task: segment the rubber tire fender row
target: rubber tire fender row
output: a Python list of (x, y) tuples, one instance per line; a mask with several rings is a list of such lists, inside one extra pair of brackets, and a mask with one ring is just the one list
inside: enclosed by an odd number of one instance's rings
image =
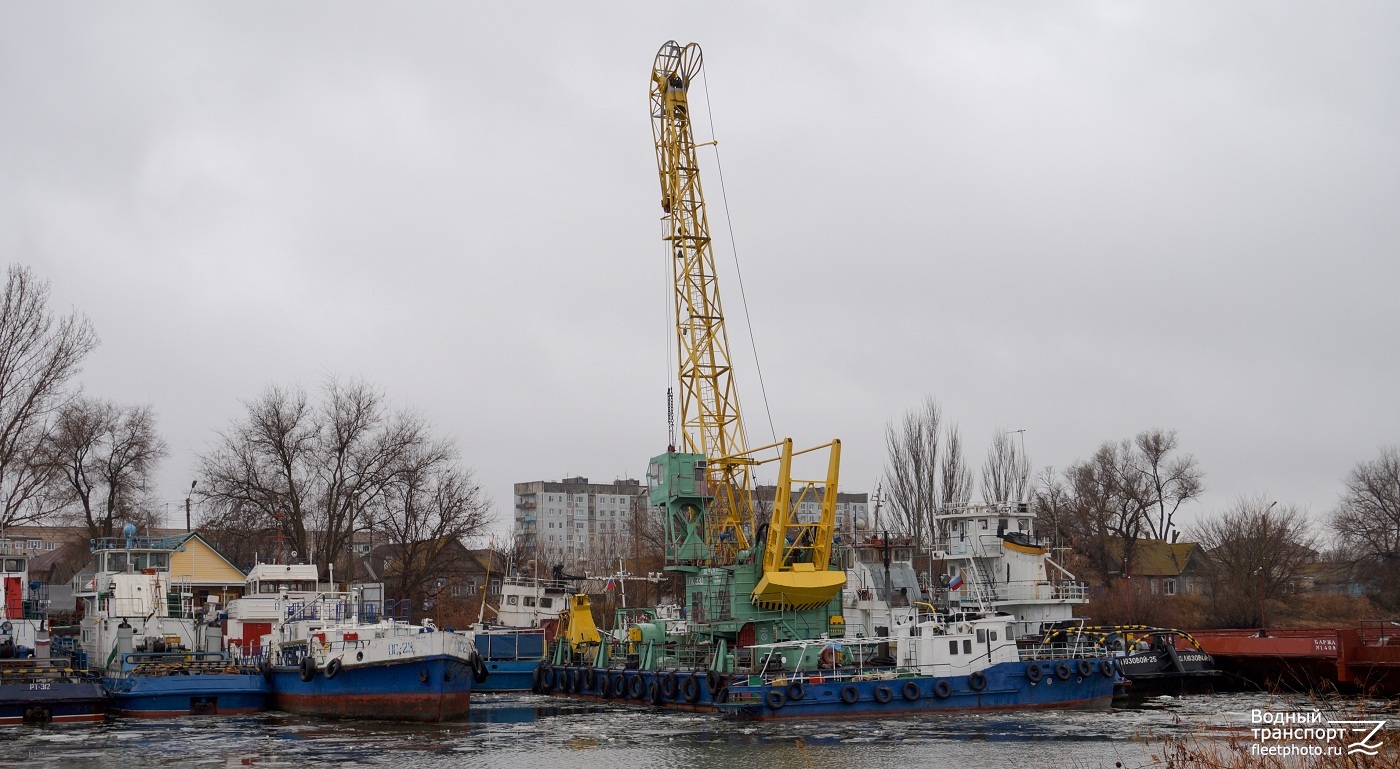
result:
[(893, 699), (893, 693), (890, 687), (884, 684), (880, 684), (875, 687), (873, 694), (875, 701), (881, 704), (887, 704)]
[(984, 674), (980, 671), (974, 671), (968, 678), (968, 685), (971, 690), (980, 692), (987, 686), (987, 680)]
[(1044, 675), (1044, 671), (1038, 663), (1033, 662), (1026, 667), (1026, 676), (1032, 684), (1040, 682)]

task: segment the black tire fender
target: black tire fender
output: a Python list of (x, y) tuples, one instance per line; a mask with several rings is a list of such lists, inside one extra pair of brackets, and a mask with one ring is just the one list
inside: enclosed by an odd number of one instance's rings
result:
[(986, 686), (987, 680), (984, 674), (980, 671), (974, 671), (968, 678), (968, 687), (974, 691), (982, 691)]
[(786, 695), (789, 700), (794, 701), (801, 701), (805, 696), (805, 685), (799, 680), (794, 680), (786, 687)]
[(680, 692), (685, 701), (691, 704), (698, 702), (700, 698), (700, 685), (695, 676), (689, 676), (680, 684)]
[(933, 687), (933, 692), (936, 697), (940, 699), (947, 699), (952, 693), (951, 685), (945, 680), (938, 680)]
[(1107, 678), (1113, 678), (1115, 674), (1115, 664), (1112, 658), (1104, 658), (1100, 664), (1100, 671), (1103, 676)]
[(923, 695), (918, 683), (911, 681), (907, 681), (901, 689), (901, 693), (905, 700), (910, 701), (916, 701)]
[(1068, 662), (1062, 660), (1055, 665), (1055, 676), (1061, 680), (1068, 680), (1072, 674), (1071, 666)]
[(847, 684), (840, 690), (840, 698), (842, 702), (849, 705), (854, 704), (859, 700), (859, 689), (853, 684)]
[(874, 690), (873, 695), (875, 701), (881, 704), (887, 704), (893, 699), (893, 693), (890, 687), (884, 684), (878, 684)]
[(777, 711), (785, 706), (787, 698), (782, 689), (775, 688), (769, 690), (765, 695), (764, 700), (765, 704), (771, 709)]
[(1089, 659), (1080, 659), (1077, 664), (1077, 669), (1080, 676), (1085, 677), (1091, 676), (1094, 670), (1094, 665)]
[(317, 667), (314, 658), (308, 654), (302, 658), (299, 667), (299, 673), (300, 679), (304, 682), (308, 682), (313, 679), (317, 671)]
[(324, 674), (327, 679), (334, 679), (342, 669), (342, 660), (338, 657), (329, 661), (325, 667)]
[(1026, 667), (1026, 676), (1031, 683), (1034, 684), (1042, 680), (1044, 672), (1040, 665), (1038, 663), (1032, 662)]

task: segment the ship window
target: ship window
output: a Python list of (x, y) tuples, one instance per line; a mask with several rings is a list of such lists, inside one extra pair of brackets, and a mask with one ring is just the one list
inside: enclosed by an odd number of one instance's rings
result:
[(997, 632), (993, 630), (989, 632), (990, 641), (994, 642), (998, 640)]
[(950, 654), (954, 655), (958, 654), (958, 640), (950, 640), (949, 643)]
[(980, 528), (983, 530), (987, 530), (989, 527), (989, 523), (988, 519), (980, 519), (980, 524), (981, 524)]
[(24, 570), (24, 564), (22, 559), (5, 559), (4, 564), (4, 571), (9, 572), (20, 572)]
[(124, 572), (127, 568), (127, 554), (123, 552), (116, 552), (107, 554), (106, 565), (106, 570), (113, 572)]
[(971, 639), (966, 639), (962, 641), (963, 645), (963, 654), (972, 654), (972, 643)]
[(523, 605), (527, 607), (533, 607), (537, 604), (534, 596), (525, 596), (523, 599)]
[(986, 630), (980, 628), (976, 630), (976, 639), (978, 643), (986, 643), (987, 637)]
[(551, 597), (541, 597), (539, 604), (541, 608), (552, 608), (552, 604), (553, 600)]

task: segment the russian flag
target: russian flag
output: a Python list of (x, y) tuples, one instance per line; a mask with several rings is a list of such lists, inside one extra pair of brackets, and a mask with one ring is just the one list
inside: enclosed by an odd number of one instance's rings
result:
[(960, 572), (958, 575), (954, 576), (949, 584), (948, 588), (950, 591), (959, 589), (963, 585), (964, 581)]
[(610, 577), (605, 586), (604, 590), (607, 591), (615, 589), (616, 585), (615, 579)]

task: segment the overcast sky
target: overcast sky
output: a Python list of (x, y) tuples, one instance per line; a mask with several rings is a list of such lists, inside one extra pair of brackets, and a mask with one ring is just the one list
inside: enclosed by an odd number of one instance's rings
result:
[[(160, 472), (160, 498), (183, 501), (200, 453), (267, 384), (318, 386), (329, 376), (364, 377), (453, 436), (507, 523), (514, 481), (642, 476), (647, 458), (665, 449), (669, 295), (646, 92), (653, 56), (667, 38), (704, 46), (706, 79), (690, 98), (711, 111), (748, 306), (776, 432), (805, 444), (843, 438), (843, 489), (870, 492), (883, 471), (885, 425), (932, 394), (960, 427), (977, 466), (995, 429), (1021, 430), (1034, 465), (1061, 467), (1147, 428), (1174, 429), (1205, 471), (1208, 492), (1191, 513), (1216, 511), (1246, 493), (1298, 504), (1320, 517), (1334, 505), (1348, 469), (1400, 439), (1400, 45), (1400, 7), (1393, 3), (407, 3), (5, 3), (0, 14), (0, 251), (50, 281), (56, 308), (87, 313), (103, 341), (80, 377), (88, 394), (154, 406), (172, 451)], [(737, 283), (713, 149), (702, 171), (750, 434), (769, 436)]]

